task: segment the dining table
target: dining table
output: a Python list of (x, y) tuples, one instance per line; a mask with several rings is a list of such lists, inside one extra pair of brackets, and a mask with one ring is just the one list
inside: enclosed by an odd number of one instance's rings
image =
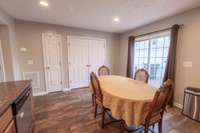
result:
[[(99, 76), (98, 78), (102, 92), (103, 96), (103, 106), (109, 109), (110, 109), (111, 113), (112, 113), (112, 117), (118, 120), (124, 120), (128, 127), (133, 125), (137, 127), (139, 127), (144, 121), (147, 113), (149, 109), (149, 105), (153, 99), (155, 93), (157, 89), (157, 87), (152, 86), (146, 83), (129, 78), (121, 76), (113, 75), (108, 75), (104, 76)], [(91, 84), (90, 86), (90, 90), (92, 94), (93, 93)]]

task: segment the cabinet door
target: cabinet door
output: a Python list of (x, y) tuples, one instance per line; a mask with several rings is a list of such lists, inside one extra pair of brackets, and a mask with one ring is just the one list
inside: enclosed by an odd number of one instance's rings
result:
[(13, 120), (12, 121), (8, 126), (4, 132), (5, 133), (16, 133), (15, 124)]
[(3, 113), (4, 114), (0, 116), (0, 133), (3, 133), (8, 126), (10, 122), (11, 121), (13, 116), (12, 115), (12, 110), (10, 106), (9, 109), (8, 109)]

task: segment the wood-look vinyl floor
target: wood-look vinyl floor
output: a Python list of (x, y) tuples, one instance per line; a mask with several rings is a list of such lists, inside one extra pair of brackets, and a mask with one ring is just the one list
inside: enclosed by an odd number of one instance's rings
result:
[[(121, 133), (122, 131), (119, 123), (114, 124), (106, 126), (103, 130), (100, 127), (101, 116), (99, 116), (95, 119), (93, 115), (93, 110), (91, 102), (91, 97), (89, 93), (88, 89), (78, 89), (68, 92), (61, 92), (53, 93), (43, 96), (39, 96), (34, 98), (35, 102), (35, 117), (36, 115), (35, 128), (34, 133)], [(163, 133), (200, 133), (200, 123), (192, 120), (182, 115), (179, 109), (175, 108), (169, 108), (164, 116)], [(155, 128), (155, 133), (158, 133), (157, 128)]]

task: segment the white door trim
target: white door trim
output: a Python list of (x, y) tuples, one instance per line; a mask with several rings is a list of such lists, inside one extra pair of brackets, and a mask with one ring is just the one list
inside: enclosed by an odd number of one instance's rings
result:
[(106, 40), (107, 39), (94, 37), (84, 36), (71, 35), (67, 35), (67, 42), (69, 43), (70, 42), (70, 38), (74, 38), (72, 37), (76, 38), (83, 39), (91, 39), (98, 40), (105, 41), (105, 46), (106, 44)]
[(62, 85), (60, 86), (62, 86), (61, 90), (62, 92), (64, 88), (64, 84), (62, 83), (64, 83), (63, 79), (64, 81), (63, 74), (63, 62), (62, 53), (62, 49), (63, 45), (62, 47), (63, 43), (62, 45), (62, 39), (60, 34), (58, 34), (50, 32), (45, 32), (47, 33), (42, 33), (42, 43), (43, 55), (43, 59), (44, 65), (43, 63), (43, 68), (45, 75), (45, 86), (46, 90), (45, 88), (46, 92), (45, 90), (46, 93), (50, 93), (50, 92), (47, 87), (48, 85), (48, 81), (46, 80), (47, 74), (45, 66), (47, 65), (47, 62), (45, 57), (46, 55), (46, 49), (44, 40), (44, 36), (47, 34), (52, 35), (60, 36), (61, 40), (60, 45), (60, 51), (61, 65), (61, 77)]
[(6, 78), (4, 65), (3, 52), (1, 40), (0, 41), (0, 62), (2, 75), (3, 76), (2, 79), (3, 77), (3, 82), (6, 81)]
[(67, 35), (67, 66), (66, 64), (68, 73), (67, 76), (69, 77), (67, 77), (68, 79), (67, 84), (68, 84), (68, 88), (65, 88), (64, 91), (68, 91), (69, 89), (69, 91), (73, 89), (70, 87), (70, 82), (69, 69), (69, 62), (70, 56), (69, 58), (70, 53), (69, 55), (70, 47), (69, 49), (70, 45), (70, 35)]
[(104, 57), (105, 55), (104, 60), (104, 65), (108, 65), (106, 63), (106, 55), (107, 51), (106, 53), (107, 46), (107, 42), (105, 38), (99, 38), (95, 37), (83, 36), (71, 35), (67, 35), (67, 50), (68, 58), (67, 56), (68, 63), (67, 61), (68, 73), (68, 86), (70, 87), (64, 90), (68, 91), (66, 90), (71, 90), (72, 88), (70, 86), (70, 77), (69, 70), (70, 72), (69, 67), (70, 52), (70, 42), (71, 38), (86, 39), (91, 40), (95, 40), (104, 41), (105, 47), (104, 45), (105, 49)]

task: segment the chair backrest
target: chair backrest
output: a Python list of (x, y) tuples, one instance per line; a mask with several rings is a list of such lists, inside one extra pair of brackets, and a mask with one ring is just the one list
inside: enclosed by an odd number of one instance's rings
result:
[(143, 69), (138, 69), (135, 73), (134, 79), (137, 80), (142, 81), (146, 83), (148, 83), (149, 77), (149, 75), (147, 71), (146, 70), (142, 68)]
[(173, 90), (173, 85), (174, 85), (173, 81), (170, 79), (169, 79), (163, 83), (163, 87), (167, 87), (167, 85), (170, 89), (170, 90), (167, 101), (166, 102), (166, 106), (169, 102), (171, 97), (172, 97), (173, 92), (172, 88)]
[(154, 98), (150, 105), (149, 111), (147, 115), (146, 120), (147, 123), (150, 122), (151, 118), (155, 116), (159, 115), (163, 116), (164, 111), (168, 101), (170, 93), (171, 93), (172, 89), (173, 81), (169, 79), (158, 89), (160, 90), (157, 90), (154, 96)]
[(105, 65), (101, 66), (98, 70), (98, 75), (101, 76), (106, 75), (110, 75), (110, 69), (106, 66)]
[(91, 83), (95, 98), (101, 102), (103, 101), (103, 97), (100, 85), (99, 81), (95, 73), (93, 71), (90, 75), (90, 77)]

